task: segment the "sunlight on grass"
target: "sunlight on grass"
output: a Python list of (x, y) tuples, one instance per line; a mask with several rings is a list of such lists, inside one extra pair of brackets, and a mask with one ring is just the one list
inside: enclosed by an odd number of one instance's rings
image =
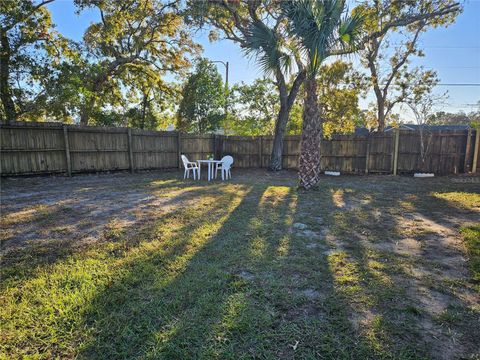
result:
[[(188, 265), (190, 260), (207, 244), (229, 218), (231, 214), (238, 206), (248, 190), (242, 193), (236, 192), (236, 198), (230, 203), (225, 211), (223, 211), (224, 215), (219, 218), (213, 217), (199, 224), (188, 235), (188, 239), (182, 239), (186, 244), (182, 253), (178, 254), (173, 261), (168, 262), (162, 269), (163, 276), (157, 277), (158, 280), (155, 283), (157, 290), (167, 286), (177, 277), (181, 275)], [(168, 342), (172, 337), (176, 335), (178, 328), (176, 322), (165, 327), (165, 332), (159, 332), (154, 336), (163, 343)], [(152, 247), (147, 245), (149, 248), (146, 255), (148, 257), (159, 249), (155, 246)], [(204, 201), (209, 197), (202, 197), (202, 207), (208, 205)], [(213, 204), (216, 200), (213, 196), (210, 200)], [(133, 259), (137, 261), (140, 259)], [(176, 233), (177, 231), (172, 232)]]
[(390, 287), (394, 285), (392, 279), (384, 272), (387, 270), (387, 266), (383, 263), (380, 262), (376, 260), (368, 260), (366, 265), (369, 271), (369, 275), (377, 282), (378, 282), (380, 286), (383, 286)]
[(361, 280), (357, 263), (353, 260), (349, 258), (347, 253), (343, 252), (338, 252), (328, 256), (328, 260), (331, 273), (333, 274), (335, 283), (342, 286), (342, 290), (352, 294), (359, 290), (358, 286)]
[[(428, 189), (398, 186), (398, 182), (388, 179), (374, 192), (376, 182), (367, 177), (324, 179), (318, 191), (304, 192), (295, 190), (293, 177), (284, 182), (268, 173), (262, 180), (247, 174), (240, 182), (198, 182), (173, 180), (171, 175), (141, 178), (127, 185), (136, 190), (125, 195), (134, 202), (135, 216), (126, 217), (112, 209), (103, 217), (101, 227), (95, 217), (61, 208), (55, 214), (26, 221), (28, 234), (36, 225), (35, 234), (49, 229), (50, 235), (26, 243), (24, 247), (8, 252), (1, 269), (0, 304), (0, 358), (29, 358), (220, 359), (254, 358), (401, 359), (438, 358), (438, 344), (450, 341), (450, 328), (464, 347), (452, 350), (459, 358), (473, 353), (477, 337), (478, 309), (472, 307), (474, 282), (466, 277), (451, 277), (451, 287), (440, 280), (448, 270), (440, 260), (425, 253), (418, 256), (399, 254), (398, 247), (412, 247), (408, 240), (425, 243), (420, 250), (425, 250), (433, 235), (452, 238), (459, 233), (454, 224), (466, 224), (461, 231), (469, 248), (477, 249), (478, 226), (462, 216), (475, 218), (476, 212), (458, 211), (459, 205), (449, 205), (452, 198), (475, 205), (470, 193), (445, 193), (440, 186)], [(90, 224), (76, 230), (80, 232), (95, 226), (101, 230), (87, 243), (79, 243), (66, 222), (70, 213), (75, 221)], [(92, 194), (81, 193), (89, 205), (101, 201), (100, 191), (110, 191), (108, 183)], [(451, 199), (429, 196), (435, 190)], [(455, 271), (466, 274), (463, 267), (454, 263)], [(465, 255), (456, 248), (452, 255)], [(433, 226), (442, 231), (427, 232)], [(458, 305), (441, 308), (448, 302)], [(402, 212), (415, 212), (402, 218)], [(293, 227), (294, 221), (306, 225)], [(441, 222), (446, 215), (451, 221)]]
[(477, 283), (477, 290), (480, 290), (480, 223), (475, 225), (468, 225), (464, 226), (460, 229), (460, 233), (462, 234), (469, 258), (469, 265), (471, 270), (473, 274), (473, 278)]
[(36, 205), (31, 207), (23, 209), (19, 211), (10, 213), (0, 219), (0, 227), (4, 227), (10, 225), (27, 222), (32, 221), (37, 217), (48, 209), (48, 205)]
[(276, 252), (278, 257), (283, 257), (288, 254), (290, 235), (285, 235), (282, 229), (282, 225), (290, 225), (293, 221), (293, 214), (296, 209), (297, 200), (293, 193), (292, 187), (284, 186), (268, 186), (265, 190), (260, 199), (259, 203), (257, 216), (251, 219), (249, 226), (248, 234), (252, 232), (260, 232), (260, 234), (253, 238), (251, 242), (250, 257), (259, 259), (263, 257), (268, 249), (267, 236), (274, 236), (277, 240), (278, 245)]
[(276, 251), (278, 259), (283, 258), (284, 258), (288, 255), (290, 247), (290, 245), (291, 235), (284, 235), (280, 240)]
[(342, 208), (345, 206), (344, 195), (344, 190), (342, 189), (338, 189), (336, 190), (331, 190), (332, 197), (332, 201), (334, 205), (338, 208)]
[(475, 211), (480, 211), (480, 193), (460, 192), (433, 192), (432, 196), (439, 199), (445, 200), (451, 204), (452, 206)]
[[(180, 240), (185, 245), (174, 259), (162, 266), (162, 280), (160, 286), (165, 286), (183, 271), (192, 257), (214, 236), (238, 205), (247, 191), (245, 187), (232, 187), (230, 197), (206, 196), (201, 198), (193, 208), (185, 208), (162, 220), (160, 224), (146, 231), (139, 231), (138, 246), (129, 247), (123, 240), (123, 230), (113, 221), (106, 229), (104, 238), (107, 242), (92, 246), (89, 250), (74, 254), (55, 263), (38, 268), (29, 278), (13, 277), (4, 282), (4, 289), (0, 302), (0, 317), (2, 321), (2, 343), (0, 347), (2, 355), (15, 354), (17, 356), (34, 356), (42, 348), (42, 356), (51, 357), (60, 356), (71, 357), (79, 351), (75, 344), (82, 344), (91, 336), (94, 329), (81, 326), (85, 314), (91, 310), (91, 301), (111, 285), (129, 276), (129, 269), (153, 254), (168, 254)], [(209, 219), (198, 215), (210, 215)]]
[(413, 194), (409, 194), (399, 199), (398, 204), (402, 209), (410, 211), (414, 211), (415, 210), (415, 206), (414, 204), (417, 200), (418, 202), (418, 196)]
[(259, 204), (259, 207), (263, 209), (273, 206), (273, 207), (278, 206), (285, 202), (288, 196), (290, 196), (293, 188), (286, 186), (268, 186), (261, 197)]
[(179, 186), (184, 186), (184, 183), (176, 179), (166, 179), (162, 180), (156, 180), (149, 182), (149, 186), (157, 187), (168, 186), (174, 184), (178, 185)]
[(263, 257), (267, 249), (267, 243), (264, 237), (262, 236), (258, 236), (254, 238), (253, 238), (250, 243), (250, 257), (259, 259)]
[(215, 326), (214, 337), (215, 340), (221, 342), (226, 341), (234, 330), (240, 330), (244, 326), (249, 324), (242, 324), (241, 320), (242, 312), (246, 310), (247, 304), (247, 299), (245, 293), (234, 293), (227, 298), (223, 307), (223, 314), (220, 323)]

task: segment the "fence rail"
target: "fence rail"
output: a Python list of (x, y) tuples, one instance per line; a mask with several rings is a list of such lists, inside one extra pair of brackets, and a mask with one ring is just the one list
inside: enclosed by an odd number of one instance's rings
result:
[[(192, 160), (198, 160), (214, 153), (217, 158), (227, 154), (234, 156), (236, 168), (262, 168), (268, 166), (273, 140), (271, 136), (253, 137), (187, 134), (175, 132), (151, 131), (123, 128), (87, 127), (54, 123), (30, 123), (0, 124), (1, 176), (49, 173), (74, 173), (119, 170), (130, 170), (159, 169), (180, 167), (180, 154), (185, 154)], [(411, 173), (420, 169), (420, 136), (418, 132), (406, 130), (396, 130), (386, 133), (372, 133), (367, 136), (345, 135), (336, 135), (332, 138), (321, 141), (321, 169), (347, 173), (389, 173), (394, 174)], [(479, 131), (472, 130), (443, 130), (429, 132), (425, 170), (440, 175), (475, 171), (480, 167), (479, 144)], [(286, 136), (284, 140), (283, 168), (297, 169), (300, 150), (300, 136)]]

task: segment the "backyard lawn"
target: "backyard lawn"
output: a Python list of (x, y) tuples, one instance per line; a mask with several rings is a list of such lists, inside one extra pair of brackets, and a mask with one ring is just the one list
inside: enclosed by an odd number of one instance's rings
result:
[(386, 176), (323, 177), (317, 190), (305, 192), (296, 189), (296, 172), (233, 171), (233, 181), (184, 181), (180, 172), (157, 172), (7, 179), (2, 180), (1, 230), (2, 248), (0, 299), (0, 359), (22, 358), (189, 359), (232, 359), (249, 358), (272, 359), (424, 359), (479, 358), (480, 320), (480, 181), (479, 177), (449, 177), (426, 179)]

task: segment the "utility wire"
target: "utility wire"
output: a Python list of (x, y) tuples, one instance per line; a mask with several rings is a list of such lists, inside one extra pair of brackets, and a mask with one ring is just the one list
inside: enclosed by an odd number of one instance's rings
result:
[[(480, 83), (438, 83), (434, 85), (437, 86), (475, 86), (480, 86)], [(379, 84), (383, 86), (387, 84)], [(343, 83), (346, 84), (350, 84), (348, 83)], [(394, 85), (393, 83), (392, 85)]]
[(480, 86), (480, 83), (438, 83), (437, 86)]

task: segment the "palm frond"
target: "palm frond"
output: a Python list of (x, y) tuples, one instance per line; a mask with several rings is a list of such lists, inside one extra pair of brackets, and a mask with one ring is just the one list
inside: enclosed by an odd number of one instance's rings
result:
[(261, 22), (253, 22), (249, 27), (244, 37), (244, 45), (243, 50), (247, 55), (255, 57), (261, 68), (265, 73), (270, 74), (280, 68), (283, 72), (288, 73), (292, 64), (291, 56), (282, 45), (282, 40), (275, 31)]
[(360, 14), (341, 20), (346, 8), (346, 0), (286, 0), (280, 3), (282, 11), (289, 21), (289, 30), (299, 41), (304, 51), (308, 54), (309, 62), (309, 66), (308, 70), (312, 73), (316, 73), (321, 63), (329, 54), (331, 49), (341, 46), (351, 46), (353, 41), (358, 41), (359, 36), (359, 28), (363, 21)]
[(344, 18), (339, 26), (339, 34), (340, 46), (345, 49), (351, 49), (353, 52), (360, 45), (359, 42), (362, 38), (362, 29), (365, 19), (364, 15), (360, 13), (357, 13), (352, 16)]

